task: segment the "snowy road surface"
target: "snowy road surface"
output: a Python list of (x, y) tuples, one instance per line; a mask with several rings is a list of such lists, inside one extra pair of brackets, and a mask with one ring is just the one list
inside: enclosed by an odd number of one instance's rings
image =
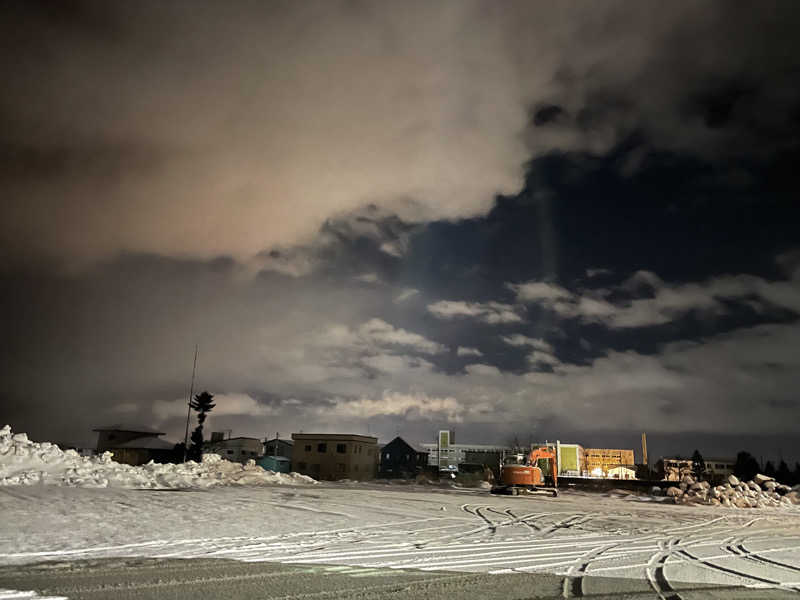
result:
[(685, 585), (745, 586), (794, 595), (800, 591), (800, 510), (792, 509), (745, 510), (666, 505), (609, 498), (595, 494), (565, 493), (559, 498), (494, 497), (482, 491), (439, 491), (419, 487), (338, 485), (169, 491), (23, 486), (0, 488), (0, 564), (9, 567), (47, 561), (73, 561), (119, 557), (231, 559), (246, 562), (269, 562), (301, 565), (305, 568), (359, 568), (363, 574), (388, 569), (456, 572), (557, 574), (563, 597), (580, 597), (599, 580), (638, 582), (658, 598), (686, 598)]

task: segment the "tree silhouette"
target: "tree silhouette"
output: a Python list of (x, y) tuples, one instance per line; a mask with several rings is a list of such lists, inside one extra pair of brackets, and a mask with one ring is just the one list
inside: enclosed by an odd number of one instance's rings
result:
[(734, 468), (734, 474), (740, 479), (744, 481), (751, 480), (759, 471), (759, 465), (755, 458), (749, 453), (745, 451), (742, 451), (737, 454), (736, 462)]
[(211, 412), (215, 405), (213, 402), (213, 395), (206, 391), (204, 391), (195, 396), (190, 402), (190, 408), (198, 413), (198, 425), (193, 431), (191, 435), (191, 445), (189, 449), (188, 456), (189, 460), (201, 461), (202, 457), (203, 435), (203, 425), (206, 419), (207, 413)]
[(697, 448), (693, 454), (691, 458), (692, 462), (692, 470), (695, 478), (699, 480), (704, 474), (706, 469), (705, 461)]
[(775, 477), (778, 482), (784, 484), (791, 484), (792, 480), (792, 474), (787, 464), (784, 460), (781, 460), (778, 467), (776, 471)]
[(768, 461), (765, 466), (764, 469), (764, 474), (771, 477), (774, 477), (776, 473), (776, 469), (771, 461)]

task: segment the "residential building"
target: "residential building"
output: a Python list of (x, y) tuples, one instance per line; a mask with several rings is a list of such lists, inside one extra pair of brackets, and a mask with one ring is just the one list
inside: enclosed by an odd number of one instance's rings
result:
[(264, 445), (264, 456), (282, 456), (291, 459), (293, 450), (294, 443), (291, 439), (273, 438), (274, 439), (265, 440)]
[(211, 441), (204, 443), (204, 453), (210, 453), (217, 454), (229, 461), (234, 462), (247, 463), (248, 460), (258, 460), (263, 454), (263, 443), (259, 438), (245, 437), (236, 437), (224, 439), (220, 439), (219, 432), (213, 432)]
[(711, 479), (715, 481), (720, 481), (733, 474), (734, 468), (736, 461), (732, 458), (709, 457), (704, 459), (706, 469), (705, 474)]
[(384, 477), (407, 477), (415, 475), (425, 468), (428, 462), (428, 453), (416, 450), (404, 440), (398, 436), (380, 449), (379, 472), (379, 476)]
[(276, 472), (289, 473), (291, 470), (291, 459), (293, 451), (294, 442), (289, 439), (272, 438), (264, 441), (264, 456), (260, 458), (257, 462), (264, 469)]
[(151, 461), (158, 462), (170, 462), (175, 459), (174, 444), (160, 438), (164, 433), (147, 426), (124, 424), (114, 424), (95, 428), (93, 431), (98, 432), (97, 453), (101, 454), (107, 451), (111, 452), (115, 462), (132, 465), (141, 465)]
[(293, 433), (292, 471), (307, 475), (319, 480), (334, 480), (343, 479), (366, 480), (374, 479), (377, 470), (378, 458), (377, 437), (352, 434)]
[(615, 449), (585, 448), (585, 454), (586, 470), (590, 477), (609, 477), (609, 471), (614, 468), (622, 466), (634, 469), (635, 467), (634, 454), (633, 450), (625, 449)]

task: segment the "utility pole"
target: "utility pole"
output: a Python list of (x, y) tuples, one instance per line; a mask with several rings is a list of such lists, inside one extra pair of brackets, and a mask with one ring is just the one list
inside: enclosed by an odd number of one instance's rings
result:
[(186, 462), (188, 451), (188, 440), (189, 424), (191, 409), (191, 402), (193, 394), (193, 387), (195, 378), (198, 350), (198, 346), (196, 343), (193, 365), (191, 381), (188, 401), (185, 433), (184, 450), (183, 462)]

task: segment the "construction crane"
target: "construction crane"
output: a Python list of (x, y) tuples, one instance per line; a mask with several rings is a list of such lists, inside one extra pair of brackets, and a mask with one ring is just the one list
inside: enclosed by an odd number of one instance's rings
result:
[[(503, 457), (500, 467), (500, 482), (491, 489), (491, 493), (516, 495), (522, 494), (549, 494), (555, 497), (558, 496), (557, 481), (558, 466), (555, 452), (550, 448), (544, 447), (532, 448), (527, 456), (523, 454), (511, 454)], [(541, 459), (549, 461), (553, 487), (545, 486), (545, 477), (537, 462)]]

